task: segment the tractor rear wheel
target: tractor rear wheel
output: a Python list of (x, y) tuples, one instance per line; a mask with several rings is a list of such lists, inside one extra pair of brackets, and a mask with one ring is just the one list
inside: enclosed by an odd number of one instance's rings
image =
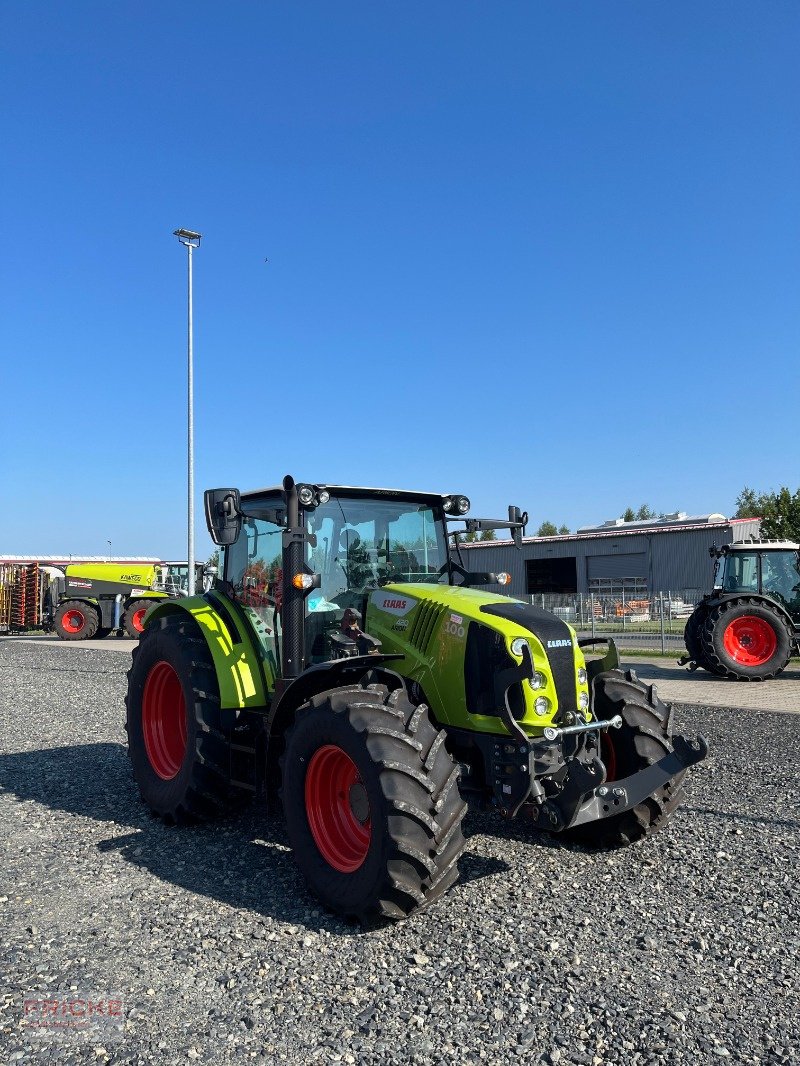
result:
[[(605, 721), (619, 714), (623, 721), (621, 728), (602, 731), (600, 755), (606, 767), (607, 781), (621, 780), (654, 764), (672, 751), (672, 708), (659, 700), (654, 686), (641, 683), (633, 671), (616, 669), (599, 674), (595, 683), (595, 717)], [(685, 774), (681, 773), (633, 808), (618, 815), (581, 825), (565, 831), (570, 838), (588, 847), (609, 848), (627, 845), (651, 835), (663, 827), (683, 799), (682, 783)]]
[(150, 599), (139, 599), (131, 602), (125, 611), (122, 621), (123, 627), (128, 635), (134, 639), (139, 639), (144, 629), (144, 618), (148, 609), (153, 606), (154, 600)]
[(171, 824), (197, 820), (206, 820), (240, 805), (246, 794), (229, 784), (230, 740), (222, 725), (218, 682), (209, 650), (196, 623), (186, 615), (170, 615), (156, 619), (144, 632), (133, 654), (126, 694), (128, 749), (134, 776), (143, 800), (152, 812)]
[(100, 618), (97, 609), (92, 605), (83, 601), (69, 600), (59, 605), (54, 616), (54, 629), (61, 639), (72, 641), (88, 640), (94, 637), (99, 627)]
[(749, 597), (724, 601), (710, 612), (701, 631), (702, 652), (718, 675), (741, 681), (760, 681), (774, 678), (784, 670), (792, 654), (793, 633), (777, 609), (766, 600)]
[(281, 761), (283, 803), (289, 839), (297, 863), (312, 892), (332, 911), (365, 922), (377, 917), (402, 919), (422, 909), (444, 893), (458, 878), (457, 862), (465, 843), (460, 824), (467, 809), (458, 789), (458, 771), (444, 745), (445, 734), (432, 724), (425, 705), (414, 706), (403, 687), (392, 691), (382, 684), (360, 684), (324, 692), (302, 706), (286, 736), (285, 750)]

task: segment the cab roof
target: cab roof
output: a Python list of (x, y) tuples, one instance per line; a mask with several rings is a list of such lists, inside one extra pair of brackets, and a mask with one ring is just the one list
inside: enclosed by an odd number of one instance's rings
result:
[(780, 540), (749, 540), (747, 541), (735, 541), (727, 546), (729, 551), (743, 552), (746, 551), (785, 551), (789, 550), (796, 551), (800, 550), (800, 546), (796, 542)]
[[(405, 499), (429, 503), (433, 505), (440, 505), (447, 496), (453, 494), (445, 494), (388, 488), (334, 485), (323, 483), (297, 482), (298, 486), (305, 484), (312, 484), (317, 489), (324, 489), (334, 496), (354, 498), (361, 497), (371, 497), (391, 499)], [(283, 495), (283, 486), (272, 486), (264, 488), (251, 490), (241, 493), (242, 500), (250, 500), (266, 495)]]

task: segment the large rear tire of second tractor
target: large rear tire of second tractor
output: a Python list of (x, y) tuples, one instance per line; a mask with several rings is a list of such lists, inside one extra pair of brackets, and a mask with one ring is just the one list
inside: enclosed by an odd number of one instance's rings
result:
[(717, 674), (738, 681), (760, 681), (772, 679), (780, 674), (788, 664), (792, 653), (793, 633), (777, 608), (764, 598), (745, 597), (724, 601), (707, 614), (700, 632), (704, 656)]
[[(599, 674), (595, 682), (594, 715), (602, 721), (621, 715), (622, 727), (601, 732), (601, 757), (606, 765), (607, 781), (619, 780), (645, 769), (673, 751), (672, 732), (672, 708), (659, 700), (654, 686), (641, 683), (633, 671), (615, 669)], [(603, 849), (628, 845), (653, 834), (664, 826), (683, 799), (682, 783), (685, 775), (685, 770), (633, 808), (618, 815), (580, 825), (565, 832), (569, 838), (587, 847)]]
[(445, 734), (434, 726), (424, 705), (414, 706), (403, 688), (390, 691), (383, 684), (350, 685), (320, 694), (301, 707), (287, 735), (282, 767), (282, 797), (289, 839), (296, 861), (312, 892), (332, 911), (367, 924), (377, 918), (402, 919), (426, 907), (450, 887), (458, 877), (457, 862), (465, 844), (460, 824), (467, 808), (458, 789), (458, 771), (444, 745)]

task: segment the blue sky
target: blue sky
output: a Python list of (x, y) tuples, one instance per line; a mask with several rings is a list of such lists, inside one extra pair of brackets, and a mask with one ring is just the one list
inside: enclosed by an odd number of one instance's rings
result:
[[(575, 528), (647, 502), (656, 509), (731, 513), (740, 488), (796, 487), (800, 234), (800, 9), (795, 2), (646, 2), (236, 3), (76, 3), (6, 4), (0, 36), (3, 165), (0, 345), (4, 407), (0, 425), (0, 553), (101, 553), (185, 556), (185, 255), (171, 232), (185, 226), (205, 234), (195, 261), (197, 489), (229, 483), (248, 489), (283, 477), (467, 492), (477, 513), (502, 515), (510, 501), (529, 509), (534, 528), (544, 517)], [(198, 506), (198, 556), (211, 551)]]

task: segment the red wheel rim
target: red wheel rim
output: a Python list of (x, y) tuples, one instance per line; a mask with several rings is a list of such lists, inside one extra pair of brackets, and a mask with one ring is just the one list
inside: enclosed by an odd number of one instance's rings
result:
[(144, 618), (148, 608), (146, 607), (136, 610), (133, 614), (131, 619), (132, 627), (138, 632), (143, 632), (144, 628)]
[(726, 653), (736, 662), (745, 666), (760, 666), (769, 661), (775, 653), (777, 646), (777, 637), (774, 629), (768, 621), (757, 616), (745, 615), (730, 621), (723, 634), (723, 643)]
[(352, 873), (362, 865), (368, 853), (371, 839), (371, 821), (367, 795), (357, 767), (351, 758), (337, 745), (325, 745), (315, 752), (309, 763), (305, 780), (305, 807), (310, 830), (321, 855), (330, 866), (343, 873)]
[(616, 755), (613, 742), (606, 730), (601, 733), (601, 756), (606, 768), (606, 781), (613, 781), (617, 779), (617, 764)]
[(76, 609), (70, 609), (63, 614), (62, 619), (62, 625), (65, 631), (74, 634), (80, 633), (87, 623), (84, 614), (80, 611)]
[(160, 661), (150, 671), (145, 683), (142, 702), (142, 724), (145, 747), (151, 765), (155, 773), (164, 780), (170, 780), (176, 776), (182, 765), (187, 745), (187, 717), (183, 690), (175, 670), (166, 661)]

